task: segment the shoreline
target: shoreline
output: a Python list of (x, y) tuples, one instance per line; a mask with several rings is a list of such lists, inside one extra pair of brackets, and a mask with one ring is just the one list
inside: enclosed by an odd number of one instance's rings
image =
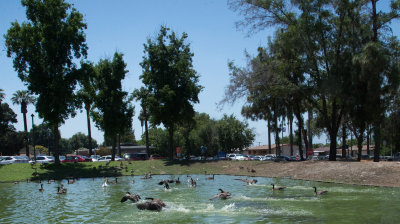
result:
[(214, 174), (256, 177), (283, 178), (297, 180), (303, 180), (343, 184), (349, 184), (363, 186), (390, 187), (400, 187), (400, 162), (388, 162), (384, 161), (376, 163), (371, 161), (363, 161), (359, 162), (349, 161), (308, 161), (286, 162), (258, 161), (179, 161), (157, 160), (152, 160), (148, 161), (137, 161), (111, 162), (109, 166), (105, 166), (106, 162), (81, 163), (77, 165), (72, 164), (63, 164), (59, 166), (52, 164), (41, 166), (37, 164), (38, 176), (32, 176), (34, 169), (28, 164), (13, 164), (0, 166), (0, 183), (24, 182), (28, 179), (36, 180), (59, 179), (74, 178), (72, 177), (86, 178), (115, 176), (136, 176), (143, 175), (150, 172), (154, 175), (186, 175), (190, 174), (209, 175)]

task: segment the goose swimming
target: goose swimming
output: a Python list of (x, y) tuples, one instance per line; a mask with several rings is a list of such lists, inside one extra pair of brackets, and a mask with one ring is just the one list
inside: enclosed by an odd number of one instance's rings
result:
[(250, 180), (246, 179), (233, 179), (235, 180), (239, 180), (245, 182), (249, 185), (256, 184), (258, 181), (259, 180), (253, 179)]
[(144, 198), (147, 200), (152, 200), (150, 201), (143, 202), (141, 203), (137, 203), (137, 208), (141, 210), (146, 210), (161, 211), (163, 207), (165, 207), (166, 206), (164, 202), (163, 201), (159, 199), (149, 198)]
[(41, 189), (40, 187), (39, 191), (42, 192), (44, 191), (43, 184), (41, 184)]
[(195, 180), (191, 178), (188, 180), (188, 181), (192, 187), (196, 187), (197, 184)]
[(325, 190), (321, 191), (317, 191), (317, 189), (314, 185), (313, 189), (314, 187), (314, 191), (315, 195), (320, 195), (325, 194), (329, 191)]
[(286, 188), (282, 186), (280, 186), (275, 188), (275, 185), (274, 184), (270, 184), (272, 185), (272, 190), (283, 190)]
[(175, 181), (171, 180), (163, 180), (158, 183), (160, 185), (164, 185), (165, 189), (170, 189), (169, 184), (169, 183), (173, 183)]
[(179, 176), (177, 180), (175, 180), (176, 185), (177, 184), (180, 184), (181, 182), (179, 178)]
[(223, 199), (227, 199), (231, 197), (231, 193), (223, 190), (220, 188), (221, 189), (217, 189), (221, 192), (217, 194), (208, 200), (212, 200), (218, 198)]
[(132, 195), (130, 192), (126, 192), (126, 193), (122, 198), (120, 202), (122, 203), (128, 200), (131, 200), (133, 202), (138, 202), (141, 197), (137, 194)]

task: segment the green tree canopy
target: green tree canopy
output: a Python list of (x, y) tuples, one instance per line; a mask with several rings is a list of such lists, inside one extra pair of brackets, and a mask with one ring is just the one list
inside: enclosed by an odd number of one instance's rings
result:
[(173, 135), (175, 127), (181, 122), (192, 119), (194, 116), (193, 104), (199, 102), (198, 95), (203, 88), (197, 83), (199, 77), (193, 68), (192, 61), (193, 54), (190, 50), (190, 45), (185, 43), (188, 36), (185, 32), (181, 37), (177, 36), (174, 32), (170, 32), (170, 28), (161, 27), (159, 34), (154, 40), (148, 39), (144, 47), (144, 53), (143, 60), (140, 64), (143, 70), (143, 74), (140, 77), (145, 86), (149, 92), (148, 96), (150, 120), (152, 124), (157, 125), (162, 124), (169, 130), (170, 152), (170, 159), (173, 158), (174, 145), (173, 144)]
[(27, 21), (20, 24), (17, 22), (13, 22), (5, 37), (7, 51), (7, 55), (13, 58), (13, 65), (18, 74), (19, 78), (26, 84), (29, 91), (38, 96), (36, 105), (36, 109), (40, 117), (51, 124), (54, 135), (54, 151), (56, 158), (56, 163), (59, 163), (58, 154), (58, 143), (60, 136), (58, 128), (69, 116), (75, 112), (74, 95), (74, 90), (77, 78), (76, 68), (73, 60), (87, 55), (87, 47), (85, 43), (85, 37), (84, 30), (86, 26), (80, 13), (62, 0), (23, 0), (22, 4), (26, 9)]

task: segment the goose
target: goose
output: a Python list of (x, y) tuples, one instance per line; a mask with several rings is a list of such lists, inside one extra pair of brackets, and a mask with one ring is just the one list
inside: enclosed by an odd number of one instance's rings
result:
[(171, 180), (163, 180), (158, 183), (160, 185), (164, 185), (165, 189), (170, 189), (169, 184), (169, 183), (173, 183), (175, 181)]
[(43, 184), (41, 184), (41, 189), (40, 187), (39, 191), (42, 192), (44, 191)]
[(63, 187), (65, 186), (62, 184), (61, 183), (61, 188), (60, 188), (63, 193), (67, 193), (67, 189)]
[(75, 183), (75, 179), (69, 180), (71, 179), (67, 178), (67, 183), (70, 184), (74, 184)]
[(140, 178), (143, 179), (151, 179), (152, 177), (152, 176), (151, 172), (147, 173), (146, 173), (144, 177)]
[(192, 187), (196, 187), (197, 184), (195, 180), (191, 178), (188, 180), (188, 181)]
[(279, 190), (277, 191), (282, 190), (286, 189), (284, 188), (286, 187), (280, 186), (275, 188), (275, 185), (274, 184), (270, 184), (272, 185), (272, 190)]
[(131, 200), (133, 202), (138, 202), (141, 197), (137, 194), (132, 195), (130, 192), (126, 192), (126, 193), (122, 198), (120, 202), (122, 203), (128, 200)]
[(324, 190), (322, 191), (317, 191), (317, 189), (314, 185), (313, 189), (314, 187), (314, 191), (315, 195), (320, 195), (325, 194), (329, 191)]
[(227, 199), (231, 197), (231, 193), (223, 190), (220, 188), (221, 189), (217, 189), (221, 192), (217, 194), (208, 200), (212, 200), (218, 198), (223, 199)]
[(214, 180), (214, 178), (215, 174), (213, 174), (211, 178), (211, 176), (206, 178), (208, 180)]
[(166, 206), (164, 202), (163, 201), (159, 199), (149, 198), (144, 198), (147, 200), (152, 200), (150, 201), (143, 202), (141, 203), (137, 203), (137, 208), (141, 210), (146, 210), (161, 211), (163, 207), (165, 207)]
[(179, 176), (177, 180), (175, 180), (176, 185), (177, 184), (180, 184), (181, 182), (179, 178)]
[(108, 186), (107, 181), (108, 183), (108, 178), (104, 178), (104, 181), (102, 185), (103, 188)]
[(256, 184), (258, 181), (259, 180), (253, 179), (250, 180), (246, 179), (233, 179), (235, 180), (239, 180), (245, 182), (249, 185)]
[(107, 181), (110, 185), (111, 184), (117, 184), (118, 183), (118, 179), (116, 176), (115, 181), (108, 181), (108, 178)]
[(60, 186), (58, 186), (57, 189), (57, 194), (64, 194), (67, 192), (63, 190), (62, 190)]

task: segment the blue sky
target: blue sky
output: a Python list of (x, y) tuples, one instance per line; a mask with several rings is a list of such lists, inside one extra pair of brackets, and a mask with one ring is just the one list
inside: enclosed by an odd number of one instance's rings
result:
[[(229, 82), (228, 61), (232, 60), (238, 65), (242, 66), (246, 64), (244, 53), (245, 50), (252, 55), (256, 54), (257, 47), (266, 46), (267, 38), (274, 32), (271, 28), (248, 37), (246, 31), (238, 31), (234, 23), (242, 18), (237, 13), (230, 10), (225, 0), (152, 0), (141, 1), (121, 0), (77, 0), (70, 1), (79, 12), (83, 14), (88, 27), (86, 31), (87, 42), (89, 49), (87, 59), (96, 63), (102, 58), (111, 58), (115, 51), (122, 52), (129, 71), (123, 83), (124, 90), (130, 92), (142, 85), (139, 79), (142, 70), (139, 64), (142, 60), (143, 54), (143, 45), (148, 38), (153, 38), (157, 33), (161, 25), (169, 27), (178, 34), (186, 32), (194, 56), (193, 60), (194, 68), (200, 75), (200, 84), (206, 88), (200, 93), (200, 103), (194, 106), (196, 111), (208, 113), (212, 118), (219, 119), (225, 114), (233, 114), (240, 120), (245, 120), (240, 113), (243, 102), (238, 102), (232, 106), (226, 105), (220, 111), (216, 104), (223, 98), (225, 88)], [(2, 0), (0, 10), (0, 74), (1, 79), (0, 86), (6, 94), (6, 101), (18, 115), (17, 130), (23, 130), (22, 116), (20, 112), (20, 107), (9, 102), (13, 93), (26, 88), (17, 76), (12, 66), (12, 59), (7, 57), (3, 36), (10, 27), (10, 23), (16, 20), (20, 23), (25, 20), (25, 10), (17, 0)], [(78, 132), (87, 133), (85, 114), (79, 113), (75, 118), (67, 119), (60, 129), (62, 138), (68, 138)], [(253, 145), (267, 144), (267, 130), (265, 121), (248, 121), (249, 127), (254, 129), (256, 136)], [(140, 139), (141, 127), (137, 117), (141, 107), (135, 102), (135, 109), (136, 113), (133, 124), (136, 139)], [(92, 135), (99, 143), (103, 142), (103, 133), (96, 128), (92, 122)], [(41, 123), (34, 108), (31, 104), (28, 108), (28, 114), (35, 113), (35, 124)], [(325, 142), (324, 138), (320, 140), (315, 139), (314, 142)], [(28, 129), (32, 126), (29, 118)]]

